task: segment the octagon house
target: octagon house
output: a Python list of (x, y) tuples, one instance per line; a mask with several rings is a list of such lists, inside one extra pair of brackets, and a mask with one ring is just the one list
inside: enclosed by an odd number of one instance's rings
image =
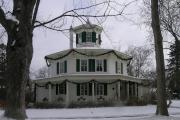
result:
[[(132, 57), (118, 51), (111, 49), (104, 49), (100, 47), (102, 42), (101, 35), (103, 28), (97, 25), (88, 23), (73, 28), (71, 27), (69, 32), (70, 38), (70, 49), (65, 50), (45, 56), (45, 58), (48, 68), (48, 77), (46, 78), (38, 79), (33, 81), (35, 90), (35, 102), (62, 103), (67, 106), (73, 103), (82, 103), (91, 102), (93, 103), (113, 101), (120, 102), (127, 101), (131, 97), (136, 97), (142, 99), (144, 95), (148, 94), (149, 89), (147, 84), (148, 82), (147, 80), (134, 77), (128, 76), (127, 71), (128, 66), (131, 61)], [(73, 47), (73, 41), (76, 41), (76, 47)]]

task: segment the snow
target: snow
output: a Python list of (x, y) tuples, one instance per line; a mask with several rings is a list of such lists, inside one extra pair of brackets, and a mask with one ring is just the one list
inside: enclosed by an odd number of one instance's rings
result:
[[(55, 109), (28, 109), (26, 110), (28, 118), (27, 120), (40, 120), (44, 119), (49, 120), (66, 120), (64, 119), (72, 120), (76, 119), (77, 120), (180, 120), (180, 101), (176, 100), (177, 101), (173, 101), (172, 106), (168, 109), (169, 111), (170, 116), (169, 117), (159, 116), (155, 116), (156, 107), (155, 105), (139, 106), (130, 106), (112, 107), (108, 107), (88, 108), (77, 108), (69, 109), (71, 108)], [(2, 117), (4, 112), (4, 110), (0, 110), (0, 120), (9, 120)]]
[(12, 15), (9, 11), (6, 15), (6, 19), (9, 20), (11, 20), (17, 23), (18, 24), (19, 24), (19, 20), (15, 17), (17, 16)]

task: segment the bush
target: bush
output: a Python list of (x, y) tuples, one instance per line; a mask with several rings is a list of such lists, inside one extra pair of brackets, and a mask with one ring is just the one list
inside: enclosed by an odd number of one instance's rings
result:
[(129, 106), (140, 106), (147, 105), (147, 102), (145, 100), (141, 99), (140, 99), (137, 97), (131, 97), (127, 100), (126, 105)]
[(109, 107), (112, 106), (110, 107), (114, 106), (114, 103), (110, 101), (106, 101), (96, 102), (95, 103), (90, 101), (88, 102), (73, 102), (69, 104), (68, 108), (81, 108), (94, 107)]
[(66, 106), (64, 104), (60, 103), (56, 103), (42, 102), (37, 102), (39, 103), (35, 103), (34, 106), (36, 108), (48, 109), (49, 108), (63, 108)]

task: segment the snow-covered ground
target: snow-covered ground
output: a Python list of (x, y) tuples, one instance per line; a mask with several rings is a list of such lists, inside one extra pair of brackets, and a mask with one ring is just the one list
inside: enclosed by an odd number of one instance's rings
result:
[[(72, 120), (117, 120), (180, 120), (180, 101), (173, 101), (173, 102), (170, 108), (169, 109), (170, 117), (166, 117), (156, 116), (154, 115), (156, 108), (157, 107), (153, 105), (141, 106), (134, 106), (114, 107), (108, 107), (90, 108), (84, 108), (64, 109), (27, 109), (28, 120), (44, 120), (42, 119), (49, 120), (67, 120), (65, 119)], [(4, 112), (3, 110), (0, 110), (0, 120), (4, 120), (6, 119), (2, 117)]]

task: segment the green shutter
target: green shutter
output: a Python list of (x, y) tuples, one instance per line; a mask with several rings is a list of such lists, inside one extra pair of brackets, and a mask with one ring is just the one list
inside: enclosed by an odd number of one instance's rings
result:
[(80, 84), (78, 82), (77, 87), (77, 96), (80, 96)]
[(107, 95), (107, 83), (104, 83), (104, 95)]
[(80, 59), (76, 59), (76, 72), (80, 72)]
[(92, 32), (92, 42), (96, 43), (96, 32)]
[(59, 62), (57, 62), (56, 67), (56, 73), (59, 74)]
[(64, 61), (64, 73), (67, 73), (67, 61)]
[(98, 37), (99, 44), (101, 45), (102, 40), (101, 39), (101, 34), (99, 34)]
[(123, 63), (121, 63), (121, 74), (123, 74)]
[(95, 59), (89, 59), (88, 62), (89, 68), (89, 72), (95, 72)]
[(80, 35), (76, 34), (76, 44), (78, 44), (79, 40), (79, 36)]
[(117, 74), (118, 72), (118, 62), (116, 61), (115, 64), (115, 68)]
[(136, 83), (137, 87), (136, 90), (137, 94), (136, 94), (138, 98), (138, 83)]
[(58, 88), (59, 87), (57, 83), (56, 86), (56, 95), (58, 95), (58, 91), (59, 93)]
[(107, 72), (107, 61), (108, 60), (104, 59), (104, 72)]
[(86, 42), (86, 32), (84, 32), (86, 31), (82, 32), (82, 42)]
[(64, 85), (64, 94), (66, 94), (67, 90), (66, 92), (66, 88), (67, 82), (66, 82), (62, 85)]
[(92, 83), (89, 83), (89, 96), (92, 96)]

